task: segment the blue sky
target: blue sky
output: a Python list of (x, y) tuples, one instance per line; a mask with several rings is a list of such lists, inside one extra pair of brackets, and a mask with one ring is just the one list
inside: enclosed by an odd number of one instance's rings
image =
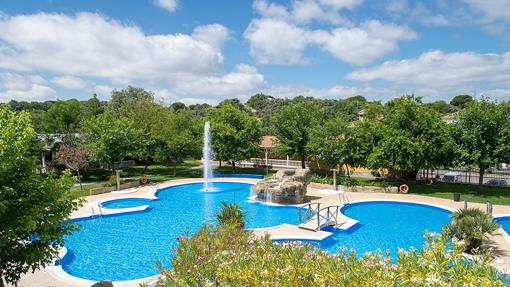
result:
[(188, 104), (200, 102), (217, 103), (223, 99), (236, 97), (244, 101), (254, 94), (260, 92), (280, 97), (309, 96), (338, 99), (360, 94), (372, 100), (386, 100), (410, 93), (423, 97), (425, 101), (448, 100), (458, 94), (485, 96), (498, 100), (510, 100), (510, 0), (435, 0), (423, 1), (401, 0), (376, 1), (372, 0), (220, 0), (214, 1), (192, 0), (30, 0), (18, 1), (0, 0), (0, 101), (65, 99), (72, 98), (87, 99), (94, 93), (107, 100), (111, 89), (134, 85), (154, 91), (157, 98), (167, 103), (181, 101)]

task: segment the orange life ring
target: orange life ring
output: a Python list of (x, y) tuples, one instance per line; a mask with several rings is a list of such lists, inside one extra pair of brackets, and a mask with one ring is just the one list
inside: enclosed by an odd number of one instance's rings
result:
[(140, 183), (144, 185), (145, 184), (147, 183), (148, 177), (144, 175), (140, 177)]
[(403, 185), (400, 185), (399, 190), (401, 193), (408, 193), (409, 189), (409, 186), (405, 184), (401, 184)]

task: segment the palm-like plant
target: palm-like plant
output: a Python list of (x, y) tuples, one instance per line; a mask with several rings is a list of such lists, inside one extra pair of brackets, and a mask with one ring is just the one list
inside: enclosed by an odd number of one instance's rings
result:
[(224, 225), (237, 226), (244, 229), (246, 214), (242, 209), (240, 205), (236, 203), (230, 203), (223, 201), (221, 203), (221, 209), (216, 215), (216, 219), (219, 225)]
[(445, 226), (446, 232), (453, 238), (464, 242), (466, 252), (473, 253), (481, 246), (483, 240), (488, 238), (489, 235), (493, 235), (495, 231), (499, 229), (500, 225), (493, 221), (491, 215), (477, 208), (469, 208), (467, 209), (460, 209), (452, 214), (453, 221)]

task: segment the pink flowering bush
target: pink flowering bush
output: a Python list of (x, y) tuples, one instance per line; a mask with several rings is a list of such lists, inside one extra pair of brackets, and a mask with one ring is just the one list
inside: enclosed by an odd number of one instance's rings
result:
[(372, 254), (368, 253), (359, 258), (354, 252), (343, 251), (336, 255), (330, 255), (323, 251), (306, 244), (292, 243), (274, 243), (268, 237), (260, 238), (256, 237), (249, 231), (226, 225), (215, 227), (206, 224), (200, 231), (193, 236), (186, 235), (179, 239), (179, 244), (174, 250), (174, 256), (171, 269), (162, 269), (162, 275), (157, 286), (289, 286), (411, 286), (504, 286), (507, 279), (491, 265), (488, 253), (473, 261), (467, 260), (463, 255), (463, 243), (453, 242), (444, 234), (426, 234), (426, 243), (420, 250), (400, 251), (397, 260), (393, 262), (388, 256), (377, 253)]

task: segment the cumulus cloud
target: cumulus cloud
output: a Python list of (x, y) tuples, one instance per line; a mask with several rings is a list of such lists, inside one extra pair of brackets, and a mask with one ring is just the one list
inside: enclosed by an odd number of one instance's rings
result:
[(176, 0), (154, 0), (154, 4), (157, 6), (170, 12), (174, 12), (177, 8), (178, 4), (178, 1)]
[(337, 28), (330, 31), (318, 29), (314, 30), (306, 29), (285, 21), (271, 18), (254, 19), (243, 34), (250, 44), (250, 52), (260, 64), (290, 64), (305, 63), (309, 61), (302, 55), (309, 45), (315, 45), (330, 53), (334, 57), (348, 63), (359, 65), (367, 64), (385, 55), (398, 49), (397, 42), (405, 40), (411, 40), (416, 38), (417, 34), (408, 27), (382, 23), (376, 20), (367, 21), (354, 28)]
[(82, 89), (84, 88), (88, 85), (85, 81), (78, 77), (70, 76), (58, 76), (60, 77), (55, 77), (51, 79), (51, 82), (61, 87), (68, 89)]
[[(222, 67), (223, 57), (218, 47), (225, 38), (225, 31), (218, 24), (196, 29), (196, 35), (175, 34), (147, 35), (137, 26), (124, 24), (95, 13), (79, 13), (74, 16), (59, 14), (38, 13), (29, 15), (20, 15), (0, 18), (0, 67), (14, 70), (27, 71), (40, 69), (59, 74), (72, 74), (78, 76), (89, 76), (125, 79), (146, 79), (163, 78), (172, 73), (208, 73), (217, 71)], [(205, 42), (205, 38), (211, 39)]]
[(447, 53), (437, 50), (422, 54), (418, 58), (395, 61), (388, 61), (378, 66), (366, 69), (359, 70), (348, 74), (347, 78), (352, 80), (363, 81), (384, 80), (401, 84), (411, 84), (427, 86), (432, 84), (435, 86), (457, 86), (490, 83), (494, 83), (509, 86), (510, 80), (510, 53), (498, 54), (480, 54), (472, 52), (452, 53)]
[(51, 88), (45, 85), (47, 81), (37, 75), (25, 75), (5, 72), (0, 74), (0, 102), (6, 102), (11, 100), (24, 101), (38, 101), (51, 100), (56, 98), (56, 92)]
[(429, 101), (448, 98), (460, 94), (483, 95), (493, 98), (507, 98), (510, 94), (510, 53), (494, 54), (481, 54), (472, 52), (448, 53), (437, 50), (425, 53), (416, 58), (406, 59), (398, 61), (389, 61), (377, 66), (352, 72), (347, 75), (347, 79), (369, 83), (382, 80), (404, 92), (417, 94)]
[(173, 91), (177, 94), (187, 97), (210, 99), (212, 96), (219, 100), (226, 98), (235, 97), (242, 99), (246, 99), (260, 90), (265, 84), (264, 77), (257, 71), (255, 67), (244, 64), (238, 64), (234, 71), (223, 75), (216, 75), (204, 77), (197, 77), (189, 74), (177, 76), (172, 82)]
[(311, 22), (323, 22), (337, 25), (342, 24), (350, 24), (350, 21), (340, 14), (338, 10), (345, 8), (349, 8), (353, 7), (354, 2), (360, 2), (362, 1), (350, 0), (345, 1), (339, 0), (324, 0), (320, 1), (314, 0), (294, 0), (289, 8), (283, 5), (268, 2), (267, 0), (255, 0), (253, 4), (253, 9), (260, 15), (265, 18), (271, 18), (281, 20), (283, 20), (294, 23), (307, 24)]
[(324, 5), (329, 6), (337, 10), (345, 8), (349, 9), (353, 9), (359, 6), (363, 3), (363, 0), (319, 0), (320, 3)]
[(460, 0), (467, 4), (472, 12), (480, 16), (482, 21), (485, 22), (493, 22), (501, 20), (506, 21), (510, 21), (510, 1), (506, 0), (493, 0), (489, 1), (483, 0)]

